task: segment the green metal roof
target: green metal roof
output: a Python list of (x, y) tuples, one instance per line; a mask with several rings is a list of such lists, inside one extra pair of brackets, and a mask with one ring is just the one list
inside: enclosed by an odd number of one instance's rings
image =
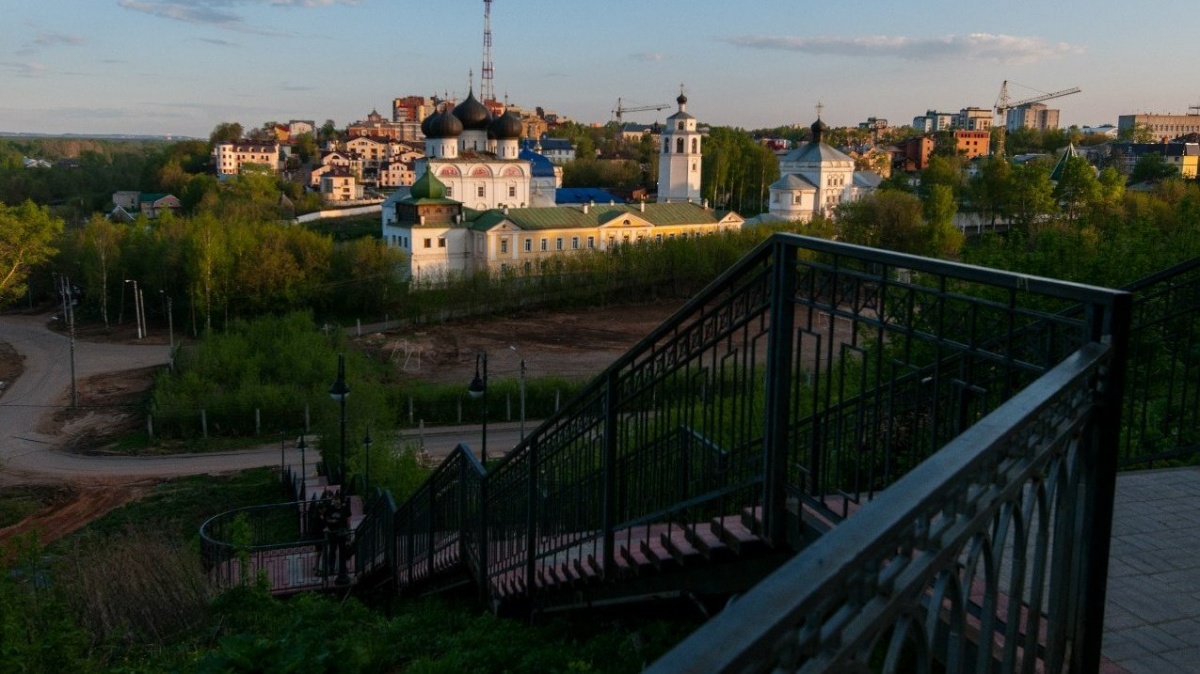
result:
[(553, 229), (594, 228), (610, 224), (618, 224), (628, 216), (634, 216), (655, 226), (669, 226), (707, 224), (715, 224), (720, 222), (713, 212), (694, 203), (656, 203), (646, 204), (643, 212), (639, 206), (601, 204), (588, 206), (586, 214), (583, 207), (560, 207), (510, 208), (507, 214), (497, 208), (481, 214), (470, 223), (473, 230), (488, 230), (504, 221), (509, 221), (522, 230), (532, 231)]

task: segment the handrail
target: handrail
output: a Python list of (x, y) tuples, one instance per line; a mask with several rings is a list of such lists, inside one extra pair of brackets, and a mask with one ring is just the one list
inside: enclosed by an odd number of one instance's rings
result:
[[(892, 668), (907, 637), (925, 670), (935, 654), (948, 670), (958, 671), (987, 666), (966, 663), (964, 621), (968, 608), (967, 592), (984, 595), (983, 629), (977, 638), (991, 642), (992, 627), (1003, 632), (1000, 671), (1016, 671), (1018, 658), (1052, 659), (1047, 670), (1057, 670), (1055, 658), (1080, 658), (1067, 647), (1073, 601), (1103, 613), (1103, 603), (1081, 595), (1083, 583), (1062, 588), (1052, 599), (1043, 595), (1040, 584), (1023, 591), (1020, 576), (1008, 576), (1010, 585), (999, 584), (1000, 559), (1017, 554), (1005, 548), (1004, 522), (1013, 522), (1015, 508), (1046, 526), (1045, 508), (1055, 508), (1054, 547), (1027, 562), (1039, 572), (1087, 565), (1087, 552), (1097, 544), (1069, 538), (1079, 512), (1085, 508), (1074, 480), (1094, 494), (1081, 475), (1094, 459), (1071, 445), (1094, 424), (1098, 399), (1092, 382), (1113, 357), (1111, 347), (1091, 343), (977, 423), (813, 545), (807, 554), (798, 555), (667, 653), (647, 670), (649, 674), (793, 670), (824, 671), (866, 661), (894, 633), (895, 639), (887, 657)], [(1036, 612), (1046, 611), (1048, 644), (1030, 643), (1028, 634), (1038, 635)], [(1028, 616), (1016, 615), (1026, 591), (1035, 601)], [(1030, 485), (1048, 491), (1033, 502), (1026, 495)], [(990, 648), (979, 648), (975, 656), (987, 663), (993, 656)], [(1007, 626), (990, 623), (997, 612), (1010, 619)], [(945, 592), (947, 572), (955, 586), (954, 593)], [(986, 559), (980, 555), (982, 543), (992, 551)], [(1027, 561), (1016, 557), (1018, 570)]]
[[(753, 516), (760, 535), (779, 547), (794, 539), (794, 523), (784, 514), (789, 500), (798, 497), (827, 512), (871, 496), (1082, 345), (1109, 334), (1115, 291), (792, 235), (773, 235), (604, 371), (481, 476), (475, 488), (483, 521), (465, 518), (467, 497), (446, 483), (440, 471), (414, 499), (404, 526), (417, 527), (408, 537), (408, 555), (398, 560), (402, 585), (426, 579), (458, 549), (463, 557), (486, 552), (481, 584), (498, 592), (497, 582), (531, 597), (541, 572), (565, 559), (583, 560), (604, 579), (614, 575), (622, 546), (632, 545), (630, 526), (704, 528), (713, 516)], [(727, 450), (731, 463), (718, 482), (696, 493), (680, 476), (671, 433), (685, 425)], [(1082, 302), (1094, 308), (1082, 316), (1064, 316), (1055, 312)], [(453, 513), (458, 530), (427, 514)], [(1023, 326), (1037, 325), (1042, 332), (1018, 337)], [(477, 538), (479, 546), (452, 548)], [(438, 498), (459, 501), (453, 509)]]

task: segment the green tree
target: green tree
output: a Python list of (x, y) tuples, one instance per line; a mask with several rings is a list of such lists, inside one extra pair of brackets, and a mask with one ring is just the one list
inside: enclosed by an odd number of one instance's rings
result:
[(1179, 175), (1179, 172), (1158, 153), (1150, 153), (1139, 158), (1130, 174), (1129, 182), (1133, 184), (1144, 182), (1151, 182)]
[(1068, 159), (1058, 180), (1054, 187), (1053, 194), (1069, 221), (1075, 221), (1086, 206), (1095, 204), (1101, 200), (1101, 186), (1097, 179), (1095, 170), (1087, 159), (1076, 156)]
[(26, 283), (31, 269), (50, 259), (57, 250), (57, 243), (65, 225), (62, 220), (52, 215), (47, 207), (36, 205), (29, 200), (20, 205), (9, 207), (0, 201), (0, 306), (26, 292)]
[(994, 155), (985, 158), (979, 167), (979, 171), (969, 181), (967, 187), (967, 195), (972, 207), (992, 224), (996, 224), (998, 218), (1005, 212), (1012, 181), (1012, 167), (1008, 160), (1003, 157)]
[[(96, 213), (79, 232), (80, 244), (78, 249), (85, 290), (90, 301), (98, 304), (98, 310), (106, 328), (109, 326), (109, 310), (108, 303), (109, 289), (113, 282), (113, 272), (117, 271), (121, 258), (120, 251), (121, 241), (127, 230)], [(118, 273), (116, 282), (124, 282)]]
[(224, 142), (233, 142), (243, 138), (243, 128), (241, 124), (236, 122), (220, 122), (213, 130), (210, 134), (210, 145), (214, 145)]
[(840, 231), (840, 239), (851, 243), (915, 254), (926, 254), (929, 250), (929, 239), (923, 216), (923, 206), (919, 198), (911, 194), (890, 190), (880, 190), (857, 201), (842, 204), (838, 209), (837, 220)]
[(929, 243), (926, 253), (941, 258), (951, 258), (957, 256), (965, 240), (964, 233), (953, 223), (957, 210), (957, 204), (951, 187), (946, 185), (934, 185), (925, 201), (924, 207)]
[(293, 147), (296, 154), (302, 163), (307, 163), (318, 157), (320, 153), (316, 140), (312, 133), (304, 133), (293, 139)]
[(1049, 178), (1050, 167), (1038, 162), (1029, 162), (1012, 167), (1012, 179), (1006, 209), (1011, 216), (1013, 225), (1022, 230), (1028, 232), (1032, 224), (1055, 210), (1055, 203), (1052, 184)]
[(1154, 131), (1148, 124), (1142, 123), (1138, 123), (1128, 127), (1118, 129), (1118, 139), (1122, 141), (1141, 143), (1150, 143), (1157, 140)]

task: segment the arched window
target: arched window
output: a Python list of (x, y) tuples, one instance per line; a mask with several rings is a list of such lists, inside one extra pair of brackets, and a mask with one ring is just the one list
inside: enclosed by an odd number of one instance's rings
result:
[(691, 153), (696, 154), (698, 151), (698, 139), (694, 138), (691, 141)]
[(670, 152), (670, 148), (669, 139), (664, 139), (663, 153), (665, 154)]
[(676, 153), (684, 153), (684, 138), (678, 138), (676, 144)]

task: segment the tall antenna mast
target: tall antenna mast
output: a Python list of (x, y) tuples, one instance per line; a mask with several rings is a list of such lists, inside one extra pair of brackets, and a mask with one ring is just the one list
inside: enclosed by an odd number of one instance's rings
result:
[(494, 74), (492, 58), (492, 37), (490, 19), (491, 0), (484, 0), (485, 11), (484, 16), (483, 51), (483, 60), (481, 74), (481, 97), (482, 101), (495, 100), (495, 95), (493, 78)]

